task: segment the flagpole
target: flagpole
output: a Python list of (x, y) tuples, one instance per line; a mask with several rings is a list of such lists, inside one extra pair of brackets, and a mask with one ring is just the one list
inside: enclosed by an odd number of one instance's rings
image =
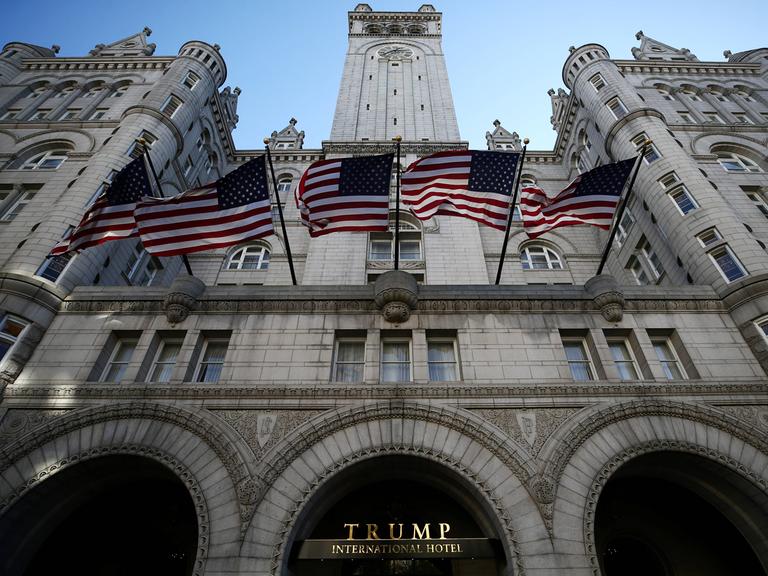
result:
[(523, 141), (524, 144), (521, 156), (519, 162), (519, 170), (516, 170), (516, 177), (514, 181), (513, 195), (512, 195), (508, 218), (500, 259), (499, 265), (495, 282), (496, 285), (499, 285), (506, 253), (508, 242), (509, 232), (514, 215), (514, 211), (517, 200), (517, 193), (527, 149), (527, 145), (530, 141), (527, 137)]
[(402, 138), (400, 135), (393, 138), (396, 144), (396, 204), (394, 254), (394, 269), (399, 270), (399, 249), (400, 215), (399, 211), (400, 207), (400, 186), (401, 188), (400, 174), (401, 142)]
[(648, 139), (644, 141), (632, 173), (626, 194), (620, 204), (612, 223), (611, 231), (602, 255), (596, 275), (600, 275), (607, 260), (608, 255), (618, 228), (618, 224), (623, 216), (625, 210), (632, 192), (633, 186), (645, 153), (647, 148), (652, 142)]
[[(144, 138), (140, 138), (136, 140), (142, 148), (144, 152), (144, 156), (149, 166), (157, 187), (160, 198), (164, 198), (158, 175), (149, 154), (149, 148)], [(187, 272), (190, 276), (194, 276), (188, 259), (186, 254), (182, 254), (181, 257)]]
[(286, 253), (288, 258), (290, 272), (293, 285), (297, 285), (292, 256), (281, 203), (277, 186), (269, 144), (270, 140), (269, 138), (264, 138), (266, 154), (269, 165), (272, 183), (276, 198), (282, 231), (286, 249)]

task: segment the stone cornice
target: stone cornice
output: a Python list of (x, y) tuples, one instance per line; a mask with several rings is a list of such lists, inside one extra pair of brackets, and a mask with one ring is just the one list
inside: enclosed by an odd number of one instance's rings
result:
[[(372, 141), (368, 142), (358, 141), (322, 141), (323, 154), (356, 154), (387, 153), (395, 150), (394, 142), (390, 143), (385, 141)], [(401, 144), (401, 153), (406, 154), (410, 153), (422, 155), (426, 155), (442, 151), (453, 150), (467, 150), (469, 145), (468, 141), (445, 142), (404, 141)]]
[(23, 60), (24, 69), (37, 71), (50, 70), (86, 71), (101, 70), (113, 70), (164, 69), (174, 61), (175, 57), (170, 56), (166, 57), (90, 57), (52, 58), (28, 58)]
[[(280, 150), (271, 150), (273, 161), (278, 162), (311, 162), (323, 159), (325, 153), (320, 149), (284, 149)], [(249, 150), (235, 150), (235, 162), (244, 162), (261, 156), (265, 154), (264, 149), (253, 149)]]
[(429, 21), (440, 21), (442, 17), (442, 12), (382, 12), (378, 11), (374, 12), (353, 12), (348, 12), (350, 20), (356, 20), (376, 22), (377, 21), (398, 21), (409, 22), (420, 21), (424, 22)]
[[(197, 299), (195, 314), (240, 313), (328, 313), (349, 312), (377, 314), (372, 285), (360, 286), (234, 287), (207, 287), (204, 294)], [(567, 312), (598, 313), (600, 309), (582, 286), (566, 286), (533, 288), (529, 286), (423, 286), (419, 288), (419, 300), (415, 312), (436, 314), (462, 312), (467, 313), (482, 312), (516, 313), (520, 312), (553, 313)], [(149, 288), (83, 288), (78, 289), (62, 303), (61, 313), (86, 313), (163, 314), (165, 290)], [(709, 287), (686, 287), (684, 291), (660, 289), (640, 291), (625, 286), (626, 310), (638, 313), (649, 312), (698, 311), (723, 313), (727, 308)]]
[(543, 397), (561, 397), (571, 404), (580, 397), (583, 402), (595, 403), (599, 397), (610, 398), (616, 397), (697, 395), (711, 397), (713, 402), (742, 403), (763, 403), (767, 401), (764, 381), (756, 378), (739, 380), (719, 381), (644, 381), (638, 382), (616, 381), (596, 381), (588, 384), (573, 381), (522, 383), (511, 381), (503, 384), (478, 382), (434, 383), (411, 383), (392, 386), (380, 383), (345, 385), (338, 383), (278, 383), (266, 380), (255, 382), (221, 382), (215, 385), (205, 385), (198, 383), (184, 383), (174, 386), (139, 383), (135, 384), (107, 385), (98, 383), (74, 382), (64, 385), (9, 385), (4, 391), (4, 401), (46, 401), (43, 405), (48, 408), (53, 407), (47, 400), (126, 399), (193, 399), (200, 400), (229, 399), (262, 401), (275, 399), (283, 401), (317, 399), (322, 405), (331, 400), (387, 399), (391, 398), (436, 399), (456, 400), (513, 399)]
[(623, 73), (666, 73), (700, 75), (759, 75), (761, 70), (761, 64), (721, 62), (661, 61), (612, 60)]

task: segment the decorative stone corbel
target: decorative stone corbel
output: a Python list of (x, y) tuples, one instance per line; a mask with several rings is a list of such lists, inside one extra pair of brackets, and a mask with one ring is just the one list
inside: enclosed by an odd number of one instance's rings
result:
[(375, 283), (375, 302), (387, 321), (396, 324), (408, 321), (412, 310), (416, 308), (418, 300), (418, 290), (416, 281), (413, 275), (397, 270), (385, 272), (378, 277)]
[(622, 320), (625, 303), (624, 295), (620, 290), (616, 280), (612, 275), (603, 274), (590, 278), (585, 284), (585, 289), (599, 308), (603, 317), (610, 322), (618, 322)]
[(189, 315), (191, 311), (195, 309), (198, 299), (205, 292), (205, 284), (196, 277), (188, 275), (180, 275), (174, 281), (164, 299), (164, 309), (168, 320), (171, 324), (175, 324), (184, 321)]

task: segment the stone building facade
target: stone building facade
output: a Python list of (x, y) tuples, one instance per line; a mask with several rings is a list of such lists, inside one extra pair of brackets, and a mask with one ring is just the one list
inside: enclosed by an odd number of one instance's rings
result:
[[(0, 375), (0, 573), (12, 575), (50, 572), (293, 575), (449, 574), (454, 575), (764, 574), (768, 568), (768, 195), (768, 48), (754, 49), (711, 63), (638, 32), (632, 60), (613, 59), (598, 43), (572, 48), (563, 68), (564, 88), (550, 91), (557, 142), (551, 151), (528, 151), (521, 177), (555, 194), (580, 172), (636, 154), (639, 142), (652, 139), (603, 276), (594, 276), (607, 233), (574, 225), (530, 242), (515, 219), (501, 285), (494, 285), (503, 234), (467, 220), (442, 216), (423, 223), (402, 214), (401, 271), (392, 271), (392, 233), (340, 233), (309, 240), (291, 197), (302, 171), (314, 160), (392, 151), (392, 137), (402, 134), (403, 166), (430, 152), (468, 147), (459, 135), (441, 43), (442, 14), (427, 4), (412, 12), (378, 12), (361, 3), (349, 15), (349, 44), (330, 138), (318, 149), (306, 149), (295, 118), (269, 138), (299, 285), (292, 287), (282, 233), (242, 246), (190, 256), (194, 277), (184, 274), (179, 258), (153, 259), (133, 239), (109, 243), (72, 257), (44, 258), (114, 174), (146, 145), (166, 196), (214, 179), (261, 153), (233, 146), (239, 88), (223, 87), (228, 73), (218, 47), (191, 40), (173, 57), (155, 56), (149, 29), (77, 57), (58, 57), (54, 50), (12, 41), (0, 53)], [(489, 149), (519, 151), (520, 137), (497, 120), (486, 136)]]

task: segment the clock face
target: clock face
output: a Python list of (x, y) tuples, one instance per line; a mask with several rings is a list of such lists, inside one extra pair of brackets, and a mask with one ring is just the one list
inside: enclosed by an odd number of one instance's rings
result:
[(389, 45), (379, 49), (377, 53), (379, 57), (391, 60), (397, 60), (408, 59), (413, 56), (413, 50), (403, 46)]

